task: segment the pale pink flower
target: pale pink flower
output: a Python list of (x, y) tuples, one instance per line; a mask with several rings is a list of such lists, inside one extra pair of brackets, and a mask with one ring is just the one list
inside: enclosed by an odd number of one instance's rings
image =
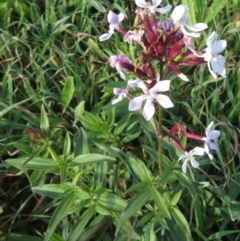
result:
[(179, 157), (178, 162), (181, 160), (185, 160), (184, 161), (182, 165), (182, 170), (185, 174), (187, 170), (187, 164), (190, 160), (190, 162), (192, 166), (192, 167), (197, 168), (199, 167), (199, 163), (196, 160), (194, 156), (199, 155), (197, 156), (202, 156), (204, 153), (204, 149), (199, 147), (195, 147), (194, 149), (189, 152), (186, 151), (186, 152)]
[(189, 25), (188, 23), (189, 19), (184, 15), (189, 11), (189, 8), (187, 6), (183, 5), (178, 5), (180, 6), (175, 7), (171, 15), (171, 17), (175, 26), (180, 28), (183, 34), (188, 36), (195, 37), (199, 37), (200, 35), (200, 33), (190, 33), (186, 30), (188, 29), (195, 32), (199, 32), (204, 30), (204, 29), (208, 28), (207, 24), (203, 23), (198, 23), (193, 25)]
[(210, 149), (215, 150), (217, 150), (217, 147), (215, 143), (210, 140), (216, 140), (220, 135), (220, 131), (214, 130), (211, 131), (211, 128), (214, 124), (213, 120), (208, 126), (205, 131), (206, 137), (203, 137), (202, 140), (205, 141), (204, 148), (205, 151), (211, 160), (213, 159), (213, 155), (211, 154)]
[(164, 92), (169, 90), (170, 86), (170, 80), (163, 80), (158, 82), (150, 89), (148, 89), (144, 82), (142, 80), (138, 80), (135, 82), (135, 86), (140, 88), (143, 90), (144, 94), (140, 96), (133, 98), (129, 103), (129, 109), (130, 111), (134, 111), (138, 110), (142, 108), (143, 101), (147, 100), (143, 108), (143, 115), (146, 120), (150, 120), (154, 114), (155, 110), (154, 102), (155, 100), (164, 108), (169, 108), (174, 106), (172, 102), (169, 97), (165, 95), (159, 94), (159, 92)]
[(108, 39), (113, 35), (114, 31), (114, 29), (118, 29), (119, 27), (120, 22), (124, 19), (124, 17), (123, 13), (117, 14), (116, 14), (110, 10), (108, 14), (108, 21), (110, 25), (109, 24), (109, 29), (108, 33), (106, 33), (100, 36), (99, 39), (100, 41), (104, 41)]

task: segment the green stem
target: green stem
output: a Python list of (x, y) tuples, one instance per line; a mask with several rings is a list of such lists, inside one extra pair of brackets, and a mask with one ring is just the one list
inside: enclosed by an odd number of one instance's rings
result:
[(158, 118), (159, 116), (158, 125), (158, 129), (157, 127), (158, 131), (157, 135), (158, 145), (158, 157), (159, 173), (160, 177), (162, 174), (162, 146), (161, 142), (162, 134), (162, 106), (159, 105), (158, 112)]

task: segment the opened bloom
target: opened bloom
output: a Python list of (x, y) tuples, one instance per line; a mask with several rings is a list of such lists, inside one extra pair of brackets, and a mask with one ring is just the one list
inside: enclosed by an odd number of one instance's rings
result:
[(195, 147), (194, 149), (189, 152), (186, 151), (186, 152), (179, 157), (178, 162), (181, 160), (185, 160), (184, 161), (182, 165), (182, 170), (185, 174), (187, 170), (187, 164), (190, 160), (191, 165), (193, 166), (191, 167), (198, 168), (199, 164), (195, 159), (195, 157), (193, 156), (199, 155), (197, 156), (202, 156), (204, 153), (204, 149), (199, 147)]
[(142, 107), (143, 101), (147, 100), (143, 108), (143, 115), (146, 120), (150, 120), (154, 114), (155, 110), (154, 102), (155, 100), (164, 108), (169, 108), (174, 106), (172, 102), (169, 97), (165, 95), (159, 94), (159, 92), (164, 92), (169, 90), (170, 86), (170, 80), (163, 80), (158, 82), (150, 89), (149, 90), (143, 81), (138, 79), (135, 83), (134, 82), (136, 88), (137, 87), (141, 88), (144, 93), (143, 95), (133, 98), (129, 103), (129, 109), (130, 111), (134, 111), (138, 110)]
[[(116, 104), (117, 103), (123, 99), (123, 97), (128, 98), (128, 95), (129, 89), (133, 87), (137, 87), (138, 83), (137, 84), (138, 80), (129, 80), (127, 85), (125, 89), (118, 88), (114, 88), (113, 90), (114, 94), (118, 96), (115, 100), (112, 100), (112, 104)], [(131, 98), (130, 96), (129, 98)]]
[(168, 12), (171, 8), (171, 5), (169, 4), (166, 6), (162, 8), (157, 8), (157, 6), (161, 4), (162, 0), (152, 0), (152, 4), (148, 3), (144, 0), (135, 0), (136, 5), (141, 8), (143, 8), (150, 9), (148, 10), (152, 13), (158, 12), (162, 14), (164, 14)]
[(109, 29), (108, 33), (106, 33), (100, 36), (99, 39), (100, 41), (104, 41), (108, 39), (113, 35), (114, 31), (114, 29), (118, 29), (119, 27), (120, 22), (124, 19), (124, 17), (123, 13), (117, 14), (116, 14), (110, 10), (108, 14), (108, 21), (110, 25), (109, 24)]
[(113, 89), (114, 94), (118, 96), (115, 100), (112, 100), (112, 104), (116, 104), (117, 103), (123, 99), (123, 97), (126, 97), (128, 93), (129, 89), (129, 86), (128, 86), (124, 89), (118, 88), (114, 88), (114, 91)]
[(206, 43), (207, 47), (205, 50), (205, 54), (203, 54), (204, 60), (208, 62), (208, 68), (212, 76), (216, 79), (217, 77), (216, 73), (221, 75), (221, 76), (225, 78), (226, 76), (226, 71), (224, 66), (225, 62), (225, 57), (218, 54), (221, 52), (226, 48), (226, 44), (227, 44), (225, 40), (220, 40), (216, 41), (218, 34), (214, 31), (208, 38)]
[(208, 126), (205, 131), (206, 137), (204, 137), (201, 139), (205, 141), (204, 148), (205, 151), (208, 155), (211, 160), (213, 159), (213, 155), (211, 154), (210, 149), (215, 150), (217, 150), (217, 147), (215, 143), (210, 140), (216, 140), (220, 135), (220, 131), (214, 130), (211, 131), (211, 128), (214, 124), (213, 120)]
[(117, 54), (119, 55), (116, 55), (109, 57), (109, 63), (111, 67), (116, 67), (117, 70), (120, 75), (121, 78), (125, 80), (126, 79), (124, 73), (124, 72), (128, 70), (124, 68), (123, 65), (124, 63), (131, 64), (132, 64), (132, 61), (126, 56), (121, 54)]
[(186, 30), (188, 29), (195, 32), (199, 32), (204, 30), (204, 29), (208, 28), (207, 24), (203, 23), (198, 23), (193, 25), (189, 25), (188, 23), (189, 19), (184, 15), (189, 11), (189, 8), (187, 6), (183, 5), (178, 5), (180, 6), (175, 7), (171, 15), (171, 17), (175, 26), (175, 27), (179, 27), (184, 35), (190, 36), (193, 37), (199, 37), (200, 35), (200, 33), (190, 33)]

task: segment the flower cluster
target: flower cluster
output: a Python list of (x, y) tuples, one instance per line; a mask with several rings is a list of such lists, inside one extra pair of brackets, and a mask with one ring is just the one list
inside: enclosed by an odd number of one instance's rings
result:
[[(203, 23), (189, 24), (189, 20), (186, 15), (190, 9), (184, 5), (180, 5), (174, 8), (170, 15), (170, 19), (159, 22), (157, 18), (157, 14), (167, 14), (172, 8), (171, 4), (160, 8), (161, 0), (151, 0), (151, 3), (141, 0), (135, 0), (137, 7), (136, 12), (136, 16), (133, 28), (128, 30), (119, 26), (124, 19), (124, 13), (116, 14), (110, 10), (107, 17), (109, 24), (109, 31), (99, 37), (99, 41), (104, 41), (110, 38), (115, 32), (119, 32), (123, 37), (123, 41), (130, 44), (134, 43), (140, 45), (142, 49), (138, 54), (138, 59), (136, 64), (123, 54), (119, 54), (109, 57), (109, 65), (116, 68), (122, 80), (126, 80), (125, 72), (130, 71), (136, 78), (127, 81), (126, 89), (114, 88), (114, 94), (118, 97), (111, 102), (115, 104), (125, 98), (129, 99), (129, 111), (135, 111), (141, 109), (143, 116), (147, 121), (154, 117), (156, 105), (159, 105), (164, 108), (172, 108), (174, 105), (167, 93), (161, 93), (170, 91), (170, 81), (168, 77), (172, 74), (176, 75), (184, 81), (188, 81), (188, 77), (180, 69), (185, 66), (191, 66), (206, 63), (211, 75), (216, 79), (218, 74), (226, 78), (225, 59), (220, 53), (226, 48), (226, 40), (217, 40), (218, 34), (214, 31), (207, 39), (206, 48), (201, 51), (197, 51), (194, 42), (194, 38), (199, 38), (202, 32), (208, 28), (207, 24)], [(216, 146), (211, 140), (217, 139), (221, 132), (215, 131), (211, 132), (210, 129), (213, 124), (212, 122), (206, 131), (206, 137), (190, 137), (191, 133), (184, 131), (180, 134), (189, 138), (205, 141), (205, 148), (194, 148), (191, 152), (186, 152), (184, 148), (174, 139), (173, 135), (180, 131), (175, 127), (169, 132), (169, 138), (183, 153), (179, 160), (185, 159), (182, 169), (186, 173), (186, 165), (189, 160), (194, 168), (199, 166), (193, 155), (203, 155), (205, 151), (211, 160), (213, 157), (209, 149), (216, 150)], [(131, 88), (139, 88), (142, 92), (137, 96), (132, 96), (130, 92)]]
[[(187, 162), (190, 161), (192, 166), (196, 169), (199, 165), (194, 156), (196, 155), (200, 155), (201, 157), (205, 152), (212, 161), (213, 157), (213, 156), (210, 150), (217, 150), (217, 146), (216, 145), (213, 141), (217, 139), (220, 135), (220, 131), (215, 130), (211, 130), (211, 129), (214, 124), (213, 120), (208, 126), (205, 131), (205, 136), (203, 137), (193, 133), (189, 132), (187, 132), (185, 126), (184, 126), (180, 123), (177, 124), (171, 129), (169, 133), (169, 137), (170, 139), (179, 150), (183, 153), (178, 160), (179, 161), (184, 159), (184, 161), (182, 167), (183, 172), (186, 173), (187, 167)], [(181, 145), (172, 135), (176, 134), (180, 137), (185, 137), (196, 140), (203, 141), (204, 141), (204, 146), (203, 148), (199, 147), (196, 147), (192, 150), (188, 152), (184, 149)]]

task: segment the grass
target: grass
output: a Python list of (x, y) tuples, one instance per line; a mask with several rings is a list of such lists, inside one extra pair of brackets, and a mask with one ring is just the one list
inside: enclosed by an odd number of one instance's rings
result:
[[(152, 122), (146, 122), (142, 117), (141, 112), (129, 112), (125, 99), (115, 106), (111, 105), (114, 87), (125, 87), (116, 70), (108, 66), (108, 56), (123, 53), (137, 63), (139, 47), (121, 42), (122, 38), (117, 32), (106, 42), (99, 42), (98, 37), (108, 29), (107, 14), (109, 10), (125, 12), (125, 18), (121, 26), (127, 28), (134, 23), (135, 1), (96, 1), (74, 0), (68, 1), (52, 0), (48, 1), (0, 0), (0, 127), (1, 192), (0, 201), (0, 240), (52, 240), (67, 241), (80, 240), (132, 240), (205, 241), (212, 240), (237, 241), (240, 237), (239, 229), (240, 213), (239, 131), (240, 95), (239, 59), (240, 39), (237, 18), (238, 7), (236, 2), (226, 4), (226, 0), (204, 1), (181, 1), (191, 8), (190, 19), (194, 22), (207, 21), (208, 27), (201, 40), (196, 40), (199, 49), (205, 49), (205, 41), (212, 31), (216, 30), (222, 39), (227, 39), (227, 47), (225, 52), (227, 77), (214, 80), (209, 74), (206, 65), (184, 68), (190, 80), (185, 82), (171, 76), (171, 98), (174, 102), (175, 108), (163, 112), (163, 130), (166, 134), (175, 123), (182, 121), (189, 130), (204, 135), (204, 128), (214, 119), (216, 129), (222, 131), (218, 143), (218, 150), (212, 163), (205, 155), (200, 162), (200, 169), (189, 170), (187, 175), (183, 174), (178, 163), (179, 152), (165, 137), (161, 142), (163, 149), (163, 174), (159, 175), (157, 140)], [(186, 143), (186, 139), (182, 138), (181, 143), (194, 148), (195, 142)], [(177, 6), (180, 1), (169, 1), (170, 5)], [(132, 74), (127, 73), (127, 79), (134, 78)]]

